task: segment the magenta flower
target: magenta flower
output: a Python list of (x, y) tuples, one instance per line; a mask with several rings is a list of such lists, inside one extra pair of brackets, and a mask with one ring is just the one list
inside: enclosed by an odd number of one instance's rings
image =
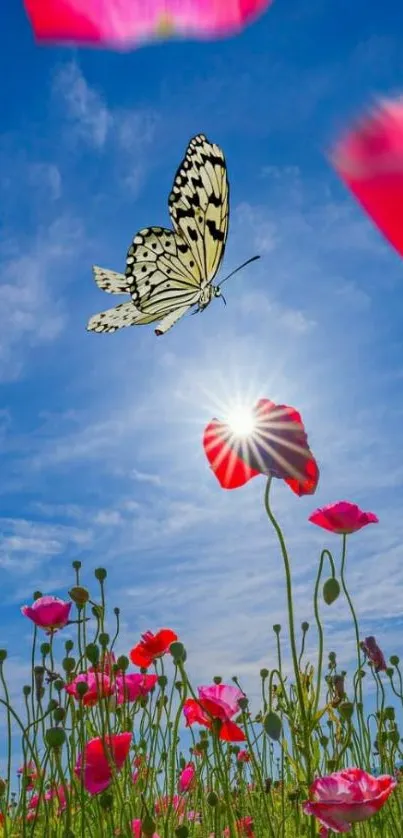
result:
[(271, 0), (204, 0), (119, 0), (24, 0), (26, 11), (31, 21), (36, 38), (41, 41), (98, 44), (124, 49), (169, 35), (186, 36), (199, 38), (216, 37), (241, 30), (248, 22), (268, 8)]
[(322, 528), (337, 534), (351, 534), (371, 523), (379, 523), (378, 517), (373, 512), (365, 512), (356, 505), (347, 501), (340, 501), (317, 509), (309, 516), (309, 521)]
[(374, 665), (375, 672), (386, 671), (387, 667), (384, 656), (376, 641), (374, 636), (368, 636), (360, 645), (368, 659)]
[[(67, 693), (83, 703), (84, 706), (93, 706), (102, 698), (108, 697), (114, 694), (114, 688), (109, 677), (102, 672), (90, 672), (79, 674), (70, 684), (66, 685), (65, 689)], [(84, 683), (88, 687), (82, 698), (77, 689), (77, 685)]]
[(188, 763), (182, 771), (179, 777), (178, 786), (178, 790), (180, 793), (184, 793), (190, 790), (195, 786), (196, 780), (196, 771), (194, 766), (192, 763)]
[(158, 681), (158, 676), (153, 674), (152, 675), (135, 673), (116, 677), (117, 703), (121, 705), (124, 701), (133, 702), (141, 697), (146, 697), (150, 691), (154, 689)]
[(21, 609), (22, 614), (32, 620), (36, 626), (45, 630), (50, 633), (62, 628), (68, 623), (72, 602), (66, 602), (56, 597), (50, 596), (43, 596), (34, 601), (32, 606), (25, 605)]
[(311, 786), (310, 791), (311, 800), (307, 801), (303, 804), (303, 811), (309, 815), (314, 815), (322, 826), (337, 833), (346, 833), (350, 831), (354, 823), (365, 821), (378, 812), (385, 803), (397, 784), (396, 780), (391, 776), (383, 775), (376, 778), (359, 768), (349, 768), (315, 780)]

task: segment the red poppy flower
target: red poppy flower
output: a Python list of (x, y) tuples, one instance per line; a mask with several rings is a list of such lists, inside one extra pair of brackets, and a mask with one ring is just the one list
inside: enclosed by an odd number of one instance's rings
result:
[(88, 741), (83, 752), (79, 756), (75, 768), (75, 773), (82, 781), (87, 791), (94, 796), (108, 788), (112, 780), (111, 762), (114, 766), (115, 772), (119, 772), (128, 756), (132, 739), (132, 733), (126, 732), (105, 737), (105, 742), (100, 736)]
[(276, 404), (266, 399), (260, 399), (252, 411), (250, 432), (244, 434), (236, 432), (231, 424), (214, 419), (209, 424), (204, 431), (203, 442), (204, 449), (213, 471), (222, 487), (228, 489), (234, 489), (240, 487), (259, 474), (275, 477), (284, 480), (297, 495), (314, 494), (319, 480), (319, 470), (314, 457), (308, 445), (307, 437), (300, 414), (292, 407)]
[(150, 630), (141, 636), (141, 640), (130, 652), (130, 659), (136, 665), (143, 668), (147, 668), (159, 657), (161, 657), (169, 651), (170, 645), (178, 639), (177, 633), (169, 629), (162, 629), (154, 635)]
[(392, 101), (383, 101), (370, 113), (362, 118), (336, 145), (331, 155), (332, 162), (339, 176), (386, 238), (403, 257), (403, 227), (401, 221), (403, 210), (403, 102), (400, 98)]
[(212, 718), (221, 721), (219, 736), (221, 740), (230, 742), (245, 741), (246, 737), (243, 731), (236, 723), (231, 720), (234, 715), (239, 712), (239, 701), (244, 695), (237, 687), (229, 686), (222, 684), (213, 686), (198, 687), (199, 701), (188, 699), (184, 702), (183, 709), (187, 726), (197, 723), (211, 729), (212, 725)]
[(378, 517), (373, 512), (365, 512), (356, 505), (347, 501), (340, 501), (315, 510), (309, 518), (309, 521), (327, 530), (337, 534), (350, 534), (357, 531), (370, 523), (379, 523)]

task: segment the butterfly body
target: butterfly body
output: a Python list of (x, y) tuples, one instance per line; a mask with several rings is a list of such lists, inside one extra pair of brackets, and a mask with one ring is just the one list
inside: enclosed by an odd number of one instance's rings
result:
[(161, 320), (155, 334), (163, 334), (193, 307), (202, 312), (222, 292), (212, 284), (221, 264), (224, 254), (229, 222), (229, 186), (224, 155), (218, 146), (209, 142), (201, 133), (190, 141), (185, 157), (176, 173), (168, 203), (173, 229), (150, 227), (140, 230), (135, 236), (127, 253), (125, 275), (94, 267), (94, 277), (98, 287), (109, 293), (131, 294), (131, 301), (92, 317), (87, 326), (88, 330), (98, 332), (112, 332), (129, 325), (142, 325)]

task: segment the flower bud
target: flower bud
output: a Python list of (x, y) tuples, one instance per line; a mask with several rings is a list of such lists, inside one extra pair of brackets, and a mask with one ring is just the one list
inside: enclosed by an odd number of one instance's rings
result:
[(93, 666), (96, 666), (99, 662), (100, 653), (99, 648), (95, 643), (91, 643), (86, 646), (85, 652), (87, 657)]
[(102, 568), (97, 568), (94, 572), (95, 578), (102, 583), (103, 582), (104, 582), (107, 576), (107, 572), (106, 569)]
[(107, 647), (109, 643), (110, 639), (110, 637), (108, 633), (100, 633), (99, 636), (99, 642), (101, 646), (103, 649)]
[(76, 662), (74, 658), (70, 657), (65, 657), (62, 661), (62, 666), (64, 670), (66, 673), (70, 673), (74, 671), (76, 664)]
[(334, 602), (336, 601), (340, 593), (340, 587), (339, 583), (336, 578), (332, 577), (324, 582), (323, 591), (323, 597), (326, 604), (330, 606)]
[(59, 692), (63, 689), (65, 685), (63, 680), (59, 678), (56, 681), (55, 679), (54, 686), (55, 690)]
[(210, 791), (207, 796), (207, 802), (210, 807), (214, 807), (218, 805), (219, 799), (215, 791)]
[(247, 697), (246, 696), (242, 696), (238, 701), (239, 708), (244, 711), (248, 708), (249, 702)]
[(260, 671), (260, 676), (264, 681), (269, 675), (269, 670), (265, 668), (262, 668)]
[(392, 678), (394, 674), (394, 670), (393, 667), (387, 667), (385, 671), (387, 676), (390, 678)]
[(40, 591), (35, 591), (33, 594), (33, 599), (34, 601), (41, 598), (43, 595), (44, 594)]
[(51, 648), (50, 644), (45, 642), (46, 643), (42, 643), (40, 647), (40, 651), (42, 656), (45, 657), (50, 654)]
[(67, 653), (71, 651), (73, 651), (72, 650), (74, 646), (74, 642), (71, 640), (69, 639), (65, 641), (65, 649)]
[(89, 593), (87, 589), (81, 586), (75, 586), (70, 589), (68, 593), (73, 602), (79, 607), (83, 607), (87, 603), (89, 599)]
[(273, 630), (276, 635), (279, 635), (281, 631), (281, 625), (279, 624), (274, 624), (273, 626)]
[(337, 764), (337, 761), (334, 759), (328, 759), (326, 763), (328, 771), (331, 773), (334, 772)]
[(116, 663), (118, 670), (123, 671), (121, 672), (126, 672), (130, 664), (129, 658), (124, 655), (120, 655), (122, 656), (119, 656)]
[(301, 623), (301, 628), (304, 634), (309, 630), (309, 623), (305, 621)]
[(53, 717), (56, 723), (61, 723), (59, 722), (65, 721), (64, 720), (66, 716), (66, 710), (62, 707), (58, 707), (54, 709)]
[(277, 741), (280, 739), (282, 730), (282, 725), (280, 717), (273, 711), (269, 711), (265, 716), (263, 722), (263, 726), (266, 733), (272, 740)]
[(354, 711), (354, 704), (349, 701), (343, 701), (339, 704), (338, 709), (339, 713), (345, 720), (350, 721), (353, 715)]
[(23, 688), (23, 694), (26, 698), (27, 697), (31, 694), (31, 686), (29, 685), (24, 685)]
[(175, 836), (178, 838), (188, 838), (189, 834), (189, 831), (187, 826), (183, 825), (178, 827), (175, 830)]
[(184, 645), (180, 642), (175, 640), (170, 646), (169, 650), (175, 663), (181, 663), (186, 661), (186, 651)]
[(115, 616), (118, 617), (119, 617), (120, 613), (120, 609), (119, 607), (115, 607), (113, 610)]
[(59, 706), (57, 701), (54, 699), (50, 699), (49, 703), (48, 704), (47, 712), (53, 712)]
[(48, 748), (58, 749), (64, 744), (66, 740), (66, 736), (65, 732), (62, 728), (58, 727), (54, 727), (47, 730), (45, 734), (45, 740)]
[(220, 676), (214, 676), (213, 678), (213, 682), (217, 685), (221, 684), (222, 682), (222, 677)]
[(110, 810), (112, 808), (113, 804), (113, 796), (112, 792), (104, 791), (100, 796), (99, 802), (102, 809), (106, 810)]
[(399, 657), (396, 655), (392, 655), (390, 658), (390, 663), (394, 666), (398, 666), (400, 661)]
[(104, 610), (101, 605), (97, 604), (96, 604), (91, 608), (93, 616), (97, 618), (99, 621), (104, 615)]
[(0, 797), (3, 797), (5, 793), (7, 786), (6, 782), (4, 779), (0, 778)]
[(158, 678), (158, 685), (160, 686), (162, 690), (166, 687), (168, 682), (168, 678), (164, 675), (160, 675)]
[(148, 813), (146, 813), (142, 821), (142, 829), (143, 835), (147, 838), (152, 838), (155, 832), (156, 824)]
[(0, 663), (2, 663), (6, 660), (7, 656), (7, 651), (4, 649), (0, 649)]
[(384, 718), (391, 721), (395, 721), (395, 708), (392, 706), (387, 706), (384, 710)]
[(76, 560), (72, 562), (72, 565), (73, 569), (77, 571), (81, 569), (82, 564), (81, 561), (77, 560)]
[(84, 681), (78, 681), (76, 684), (76, 690), (78, 697), (82, 699), (88, 691), (89, 687), (87, 683)]

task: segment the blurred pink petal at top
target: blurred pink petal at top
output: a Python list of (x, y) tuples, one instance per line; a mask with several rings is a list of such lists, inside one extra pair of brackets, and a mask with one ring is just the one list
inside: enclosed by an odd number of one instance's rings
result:
[(367, 114), (336, 144), (331, 153), (330, 158), (338, 174), (389, 242), (403, 257), (403, 97), (393, 100), (383, 100), (372, 111)]
[(124, 49), (139, 45), (143, 42), (173, 35), (187, 35), (200, 38), (218, 36), (238, 31), (251, 20), (266, 10), (273, 0), (24, 0), (26, 11), (31, 22), (36, 38), (41, 41), (99, 44)]

